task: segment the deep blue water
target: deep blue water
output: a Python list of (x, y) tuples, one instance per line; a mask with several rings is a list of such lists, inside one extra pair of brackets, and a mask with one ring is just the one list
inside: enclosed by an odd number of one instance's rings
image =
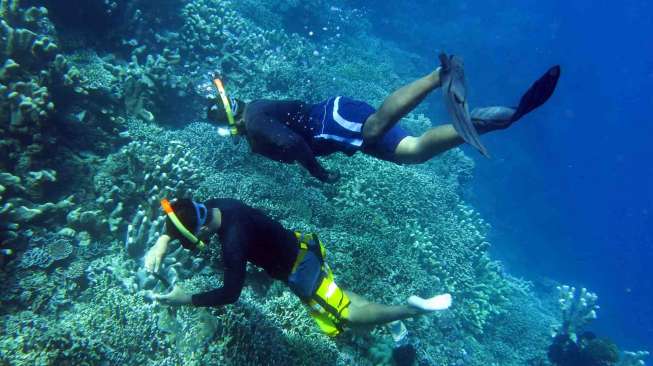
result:
[[(466, 147), (477, 162), (477, 172), (470, 198), (493, 226), (492, 237), (495, 255), (505, 261), (511, 272), (535, 281), (544, 278), (586, 287), (598, 293), (601, 307), (598, 320), (590, 327), (601, 335), (611, 337), (626, 349), (653, 349), (653, 284), (650, 267), (653, 262), (653, 27), (653, 6), (650, 2), (632, 0), (617, 2), (582, 0), (570, 1), (496, 1), (450, 2), (445, 6), (435, 1), (403, 2), (381, 5), (363, 1), (360, 5), (369, 9), (376, 33), (423, 57), (425, 66), (435, 63), (436, 51), (444, 50), (464, 56), (472, 105), (515, 103), (525, 87), (550, 65), (560, 63), (564, 69), (557, 92), (548, 104), (507, 131), (484, 136), (483, 140), (493, 156), (489, 161)], [(445, 117), (439, 105), (441, 96), (435, 95), (427, 99), (436, 124)]]

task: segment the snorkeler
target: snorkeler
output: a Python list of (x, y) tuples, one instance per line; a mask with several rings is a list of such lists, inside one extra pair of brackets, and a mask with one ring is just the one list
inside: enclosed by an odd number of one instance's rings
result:
[(224, 266), (223, 286), (218, 289), (191, 295), (177, 285), (167, 294), (153, 295), (156, 301), (169, 305), (219, 306), (236, 302), (244, 285), (247, 261), (262, 268), (272, 277), (285, 282), (288, 286), (304, 303), (322, 331), (331, 337), (339, 334), (345, 326), (373, 326), (449, 308), (452, 301), (451, 294), (442, 294), (426, 299), (413, 295), (408, 298), (405, 305), (384, 305), (373, 303), (354, 293), (343, 290), (335, 283), (333, 274), (325, 260), (326, 254), (324, 246), (315, 234), (304, 234), (288, 230), (262, 212), (233, 199), (212, 199), (200, 204), (188, 199), (180, 199), (172, 202), (162, 201), (163, 208), (167, 216), (166, 231), (148, 251), (145, 256), (145, 268), (155, 274), (160, 268), (171, 239), (178, 239), (183, 247), (195, 251), (203, 251), (209, 244), (198, 238), (217, 233), (221, 243), (221, 253)]
[[(221, 96), (210, 101), (207, 117), (218, 124), (228, 124), (231, 134), (245, 136), (253, 152), (283, 163), (299, 163), (313, 176), (324, 182), (335, 182), (339, 176), (337, 172), (325, 170), (315, 157), (341, 152), (351, 156), (359, 150), (374, 157), (399, 164), (420, 164), (467, 141), (487, 156), (487, 152), (478, 139), (478, 135), (507, 128), (522, 117), (547, 101), (554, 91), (560, 75), (560, 66), (553, 66), (524, 93), (517, 107), (495, 107), (477, 108), (469, 112), (466, 97), (466, 91), (462, 61), (454, 56), (440, 55), (441, 66), (427, 75), (395, 91), (386, 98), (378, 110), (366, 103), (341, 96), (333, 97), (317, 104), (310, 104), (300, 101), (255, 100), (248, 103), (228, 96), (220, 80), (214, 80)], [(412, 136), (398, 125), (399, 121), (412, 110), (432, 91), (442, 86), (445, 103), (454, 123), (433, 127), (420, 136)]]

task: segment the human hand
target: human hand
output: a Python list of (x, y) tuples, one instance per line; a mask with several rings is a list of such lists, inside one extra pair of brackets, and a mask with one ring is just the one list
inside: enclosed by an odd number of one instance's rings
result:
[(179, 285), (175, 285), (172, 291), (167, 294), (153, 294), (152, 299), (160, 302), (165, 305), (175, 306), (191, 304), (192, 302), (192, 296), (186, 293)]
[(160, 268), (167, 249), (167, 241), (165, 244), (160, 239), (156, 244), (149, 249), (144, 258), (144, 263), (145, 269), (149, 272), (158, 272)]

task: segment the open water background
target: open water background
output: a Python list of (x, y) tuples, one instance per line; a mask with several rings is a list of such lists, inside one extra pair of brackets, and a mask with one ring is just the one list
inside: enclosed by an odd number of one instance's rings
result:
[[(505, 132), (482, 137), (493, 157), (490, 161), (466, 148), (478, 163), (470, 200), (493, 225), (494, 255), (503, 260), (511, 272), (537, 282), (547, 278), (588, 288), (598, 293), (601, 307), (598, 320), (590, 327), (601, 335), (611, 337), (625, 349), (653, 349), (653, 277), (650, 270), (653, 259), (653, 74), (653, 6), (651, 2), (631, 0), (616, 2), (583, 0), (567, 1), (494, 1), (359, 2), (373, 20), (375, 32), (424, 59), (425, 64), (434, 63), (439, 49), (459, 54), (465, 58), (471, 105), (515, 103), (529, 83), (552, 64), (560, 63), (564, 70), (556, 95), (545, 106)], [(431, 115), (447, 118), (440, 106), (440, 95), (429, 96)]]

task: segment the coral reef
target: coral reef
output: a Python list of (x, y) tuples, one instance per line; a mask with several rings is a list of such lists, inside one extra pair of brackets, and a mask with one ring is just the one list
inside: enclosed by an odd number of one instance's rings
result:
[(649, 356), (649, 352), (644, 351), (640, 351), (636, 352), (625, 351), (622, 355), (620, 361), (616, 366), (644, 366), (645, 364), (644, 360)]
[[(32, 199), (38, 199), (43, 197), (42, 189), (50, 183), (56, 181), (56, 174), (52, 171), (40, 171), (36, 172), (27, 172), (25, 179), (7, 172), (0, 172), (0, 218), (3, 222), (0, 228), (0, 240), (10, 242), (18, 238), (21, 227), (30, 224), (41, 223), (61, 216), (73, 205), (72, 196), (66, 197), (57, 202), (34, 203)], [(12, 198), (4, 198), (8, 196)]]
[(168, 100), (176, 100), (183, 103), (183, 98), (188, 94), (193, 92), (189, 78), (178, 75), (174, 68), (179, 62), (179, 54), (165, 47), (163, 54), (149, 55), (145, 58), (145, 62), (141, 64), (136, 56), (132, 56), (131, 60), (121, 72), (124, 104), (127, 115), (150, 122), (154, 121), (157, 115), (159, 121), (170, 120), (169, 114), (174, 113)]
[[(26, 9), (19, 6), (20, 1), (3, 0), (0, 6), (0, 26), (2, 39), (5, 46), (0, 61), (3, 65), (0, 71), (2, 96), (0, 103), (0, 115), (4, 121), (8, 121), (7, 125), (3, 126), (2, 134), (8, 133), (13, 135), (26, 136), (38, 131), (44, 126), (44, 122), (51, 116), (55, 109), (55, 105), (51, 98), (51, 89), (55, 84), (57, 79), (64, 77), (65, 70), (63, 56), (56, 54), (58, 48), (51, 32), (53, 27), (47, 17), (47, 9), (33, 7)], [(35, 136), (36, 140), (41, 136)]]
[[(18, 230), (27, 225), (41, 225), (58, 221), (73, 204), (72, 192), (53, 193), (73, 179), (66, 174), (62, 180), (60, 171), (68, 172), (69, 168), (59, 168), (57, 161), (66, 160), (72, 153), (66, 144), (59, 144), (71, 127), (66, 117), (76, 108), (80, 108), (88, 103), (80, 101), (90, 96), (83, 85), (85, 81), (76, 67), (70, 64), (68, 58), (59, 52), (56, 30), (48, 17), (47, 8), (22, 7), (17, 0), (3, 0), (0, 4), (0, 34), (5, 44), (0, 60), (0, 117), (4, 122), (0, 128), (0, 148), (3, 158), (0, 165), (3, 170), (0, 185), (0, 217), (3, 223), (0, 229), (0, 239), (5, 242), (21, 242)], [(110, 128), (110, 124), (96, 123), (89, 126), (88, 133), (107, 137), (105, 141), (112, 141), (105, 133), (89, 132), (101, 125)], [(71, 109), (74, 100), (81, 102)]]

